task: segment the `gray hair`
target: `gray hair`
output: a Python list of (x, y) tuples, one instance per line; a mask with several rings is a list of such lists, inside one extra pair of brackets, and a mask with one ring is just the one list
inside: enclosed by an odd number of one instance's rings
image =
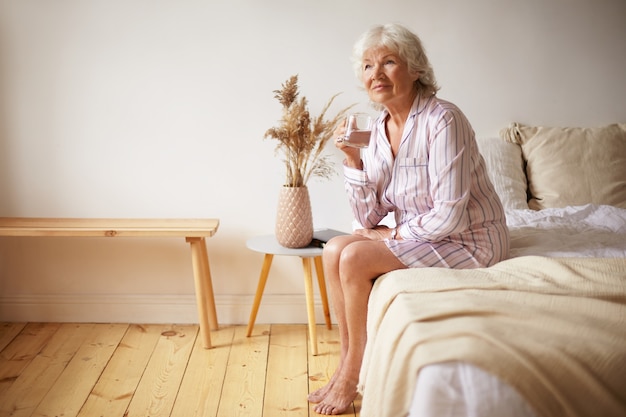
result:
[(415, 87), (419, 94), (424, 95), (430, 95), (434, 94), (439, 90), (434, 73), (433, 69), (427, 57), (421, 41), (419, 37), (403, 26), (398, 24), (387, 24), (374, 27), (362, 34), (353, 47), (353, 51), (352, 60), (357, 77), (361, 79), (363, 68), (363, 57), (365, 52), (373, 48), (380, 47), (385, 47), (398, 54), (407, 64), (410, 72), (419, 74), (419, 78), (415, 83)]

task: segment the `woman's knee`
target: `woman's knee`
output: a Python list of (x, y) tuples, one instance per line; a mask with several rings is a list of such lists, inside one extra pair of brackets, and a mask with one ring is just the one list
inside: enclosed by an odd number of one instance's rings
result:
[(356, 252), (352, 249), (361, 240), (358, 236), (352, 235), (345, 236), (341, 236), (333, 238), (326, 243), (323, 252), (323, 261), (325, 270), (329, 272), (332, 270), (339, 274), (342, 269), (342, 264), (349, 263), (353, 263), (352, 259)]
[(338, 262), (345, 248), (359, 238), (354, 235), (346, 235), (344, 236), (337, 236), (330, 239), (325, 245), (323, 251), (323, 257), (328, 260)]
[(361, 245), (355, 242), (344, 247), (340, 254), (338, 261), (338, 265), (341, 281), (345, 283), (355, 280), (362, 280), (367, 273), (368, 265), (367, 259), (364, 259), (360, 250)]
[(355, 280), (359, 282), (373, 280), (382, 274), (392, 270), (406, 268), (387, 248), (384, 242), (376, 241), (366, 241), (364, 242), (355, 242), (345, 247), (341, 252), (338, 264), (339, 271), (342, 282), (346, 282)]

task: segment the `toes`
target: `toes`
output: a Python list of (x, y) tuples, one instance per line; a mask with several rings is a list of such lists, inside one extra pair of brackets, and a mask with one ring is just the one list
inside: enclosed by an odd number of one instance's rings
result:
[(314, 409), (315, 412), (322, 415), (329, 415), (326, 411), (328, 406), (326, 404), (322, 403), (319, 403)]
[(344, 409), (342, 409), (333, 405), (329, 404), (319, 403), (314, 409), (315, 412), (322, 415), (338, 415), (343, 413)]

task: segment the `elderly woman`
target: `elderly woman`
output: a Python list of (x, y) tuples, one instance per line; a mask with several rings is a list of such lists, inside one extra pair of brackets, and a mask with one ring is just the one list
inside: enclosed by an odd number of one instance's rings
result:
[[(357, 385), (366, 342), (366, 320), (368, 300), (375, 279), (383, 274), (397, 269), (434, 267), (457, 268), (473, 268), (490, 266), (506, 258), (509, 247), (509, 237), (502, 205), (489, 179), (469, 121), (457, 106), (435, 96), (438, 89), (432, 69), (418, 37), (401, 25), (390, 24), (373, 28), (361, 36), (354, 48), (355, 69), (371, 101), (381, 112), (374, 124), (369, 146), (361, 155), (359, 148), (350, 147), (342, 140), (337, 140), (336, 145), (345, 155), (344, 167), (345, 185), (354, 216), (363, 228), (352, 234), (331, 239), (324, 248), (323, 263), (337, 319), (341, 343), (341, 355), (337, 370), (327, 385), (309, 395), (309, 401), (317, 403), (314, 408), (317, 413), (327, 415), (341, 414), (349, 407), (357, 395)], [(394, 213), (396, 226), (392, 228), (379, 224), (390, 211)], [(343, 138), (345, 125), (335, 131), (338, 138)]]

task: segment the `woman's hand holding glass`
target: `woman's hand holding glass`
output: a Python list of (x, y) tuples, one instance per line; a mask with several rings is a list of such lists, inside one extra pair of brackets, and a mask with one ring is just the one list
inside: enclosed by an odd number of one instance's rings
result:
[(351, 113), (347, 118), (346, 130), (344, 136), (337, 139), (344, 142), (348, 146), (359, 148), (364, 148), (368, 147), (372, 131), (372, 118), (366, 113)]
[(362, 165), (360, 155), (360, 149), (368, 146), (371, 133), (371, 127), (372, 121), (369, 115), (362, 113), (356, 113), (348, 116), (342, 123), (338, 125), (334, 133), (335, 138), (335, 144), (337, 148), (343, 151), (346, 156), (346, 164), (351, 167), (355, 168), (362, 169)]
[(347, 129), (346, 124), (347, 124), (345, 119), (343, 122), (339, 124), (335, 130), (334, 134), (335, 140), (335, 146), (339, 149), (344, 152), (346, 158), (345, 162), (347, 166), (360, 169), (362, 168), (361, 164), (360, 151), (358, 148), (351, 147), (347, 145), (344, 139), (346, 134)]

